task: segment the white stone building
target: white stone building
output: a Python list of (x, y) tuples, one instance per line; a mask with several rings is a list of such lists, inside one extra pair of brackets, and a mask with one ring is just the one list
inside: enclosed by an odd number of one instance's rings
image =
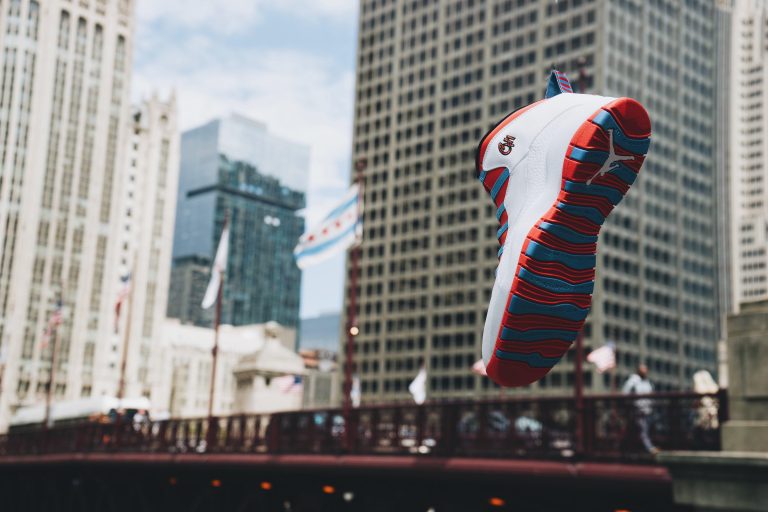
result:
[[(260, 324), (243, 326), (221, 325), (219, 337), (219, 351), (213, 411), (214, 415), (227, 415), (242, 412), (269, 412), (277, 410), (296, 409), (301, 408), (302, 394), (284, 391), (275, 377), (303, 374), (304, 370), (303, 359), (294, 352), (296, 332), (291, 329)], [(159, 371), (158, 378), (153, 381), (153, 413), (168, 413), (173, 417), (203, 417), (207, 415), (214, 329), (182, 324), (177, 319), (168, 319), (164, 321), (163, 350), (156, 366)]]
[(739, 303), (768, 299), (768, 173), (768, 51), (768, 3), (764, 0), (735, 0), (733, 4), (731, 32), (730, 117), (730, 144), (731, 262), (731, 310), (738, 311)]
[(269, 324), (267, 324), (264, 342), (257, 350), (241, 358), (233, 369), (236, 386), (234, 405), (231, 412), (249, 414), (301, 409), (304, 391), (303, 377), (306, 372), (303, 358), (281, 344), (278, 339), (271, 335)]
[(10, 408), (43, 400), (48, 379), (52, 344), (41, 343), (49, 317), (59, 297), (63, 299), (63, 322), (59, 329), (59, 352), (54, 390), (56, 399), (73, 399), (102, 393), (101, 383), (111, 383), (115, 370), (111, 362), (112, 310), (119, 256), (120, 186), (129, 123), (134, 1), (128, 0), (3, 0), (0, 4), (0, 348), (5, 364), (0, 401), (0, 430), (4, 427)]
[(176, 126), (176, 107), (174, 94), (166, 101), (162, 101), (155, 95), (135, 108), (130, 122), (126, 169), (122, 182), (119, 270), (121, 275), (131, 274), (131, 291), (121, 307), (120, 322), (114, 336), (108, 365), (117, 367), (111, 382), (103, 382), (102, 387), (109, 393), (115, 393), (124, 342), (128, 339), (125, 396), (145, 396), (152, 399), (152, 379), (159, 374), (153, 366), (160, 360), (160, 347), (156, 340), (161, 339), (168, 292), (179, 166), (179, 133)]

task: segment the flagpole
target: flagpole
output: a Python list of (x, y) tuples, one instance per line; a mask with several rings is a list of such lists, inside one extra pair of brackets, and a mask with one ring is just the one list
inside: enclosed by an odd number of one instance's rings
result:
[(221, 319), (221, 309), (223, 282), (224, 277), (223, 272), (219, 271), (220, 279), (220, 285), (217, 293), (214, 328), (214, 344), (211, 352), (212, 354), (212, 362), (211, 377), (209, 391), (208, 416), (209, 422), (213, 419), (213, 407), (215, 388), (215, 382), (219, 344), (219, 330)]
[[(354, 363), (354, 338), (359, 332), (356, 315), (357, 309), (357, 285), (359, 269), (360, 242), (352, 248), (351, 257), (350, 285), (347, 315), (347, 336), (344, 381), (344, 393), (343, 412), (346, 428), (345, 428), (347, 447), (351, 447), (352, 434), (350, 425), (352, 402), (351, 396), (352, 386), (352, 375)], [(355, 163), (356, 177), (355, 181), (358, 186), (357, 216), (356, 225), (360, 222), (360, 208), (363, 195), (363, 172), (367, 166), (366, 160), (362, 158)]]
[(60, 310), (59, 312), (62, 316), (61, 322), (57, 322), (54, 326), (53, 341), (51, 347), (51, 359), (47, 385), (45, 415), (44, 414), (43, 430), (47, 430), (48, 428), (51, 415), (51, 406), (57, 359), (57, 352), (60, 335), (60, 327), (63, 322), (64, 294), (63, 284), (60, 290), (58, 304)]
[(128, 349), (130, 339), (132, 319), (133, 297), (135, 286), (135, 277), (136, 263), (138, 255), (134, 253), (133, 267), (129, 277), (130, 280), (129, 284), (130, 288), (128, 298), (128, 306), (126, 318), (127, 318), (122, 350), (121, 359), (120, 375), (117, 393), (118, 408), (125, 395), (125, 379), (127, 367)]
[[(224, 285), (225, 283), (225, 273), (220, 267), (215, 270), (219, 273), (219, 286), (217, 292), (214, 326), (214, 344), (212, 350), (212, 363), (209, 392), (209, 397), (207, 418), (208, 422), (207, 443), (209, 447), (212, 444), (214, 432), (213, 425), (213, 409), (215, 390), (215, 384), (219, 346), (219, 329), (221, 321), (221, 311)], [(229, 221), (229, 211), (226, 211), (222, 234), (227, 230)]]
[(575, 385), (574, 394), (576, 414), (575, 418), (576, 422), (575, 437), (577, 454), (582, 454), (584, 446), (584, 417), (583, 362), (584, 357), (583, 352), (583, 330), (579, 330), (576, 340), (574, 369)]
[(583, 56), (578, 59), (579, 72), (578, 75), (579, 93), (586, 94), (586, 83), (588, 76), (586, 69), (586, 60)]
[[(583, 362), (584, 358), (583, 335), (583, 327), (579, 332), (576, 339), (575, 363), (574, 367), (575, 387), (574, 393), (576, 413), (576, 429), (575, 433), (576, 449), (577, 454), (582, 454), (584, 449), (584, 389)], [(578, 81), (580, 94), (586, 94), (586, 83), (587, 79), (586, 62), (586, 58), (582, 57), (578, 60), (579, 68), (579, 76)]]
[(51, 347), (52, 351), (46, 395), (46, 404), (44, 422), (43, 426), (44, 430), (48, 429), (51, 412), (52, 390), (55, 374), (55, 369), (57, 361), (56, 355), (59, 339), (59, 327), (58, 325), (54, 327), (53, 343)]

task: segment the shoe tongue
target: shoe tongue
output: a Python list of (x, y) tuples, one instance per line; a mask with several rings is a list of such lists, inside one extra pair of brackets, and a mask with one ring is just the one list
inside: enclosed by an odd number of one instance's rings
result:
[(549, 77), (545, 94), (545, 99), (564, 93), (573, 93), (573, 90), (569, 80), (565, 74), (557, 70), (553, 69)]

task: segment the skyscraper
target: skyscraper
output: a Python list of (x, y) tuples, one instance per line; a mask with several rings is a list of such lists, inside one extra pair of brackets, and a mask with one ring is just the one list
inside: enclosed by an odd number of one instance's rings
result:
[[(653, 124), (652, 144), (643, 171), (630, 194), (607, 222), (600, 241), (596, 287), (591, 314), (584, 329), (586, 350), (614, 340), (618, 347), (618, 380), (626, 378), (637, 362), (647, 361), (658, 390), (690, 387), (691, 372), (703, 368), (714, 372), (719, 317), (716, 206), (716, 97), (717, 13), (712, 2), (701, 0), (483, 0), (439, 1), (363, 0), (360, 11), (353, 158), (365, 158), (365, 225), (359, 286), (359, 334), (356, 338), (356, 361), (365, 400), (403, 399), (422, 359), (428, 364), (428, 396), (436, 398), (499, 393), (489, 379), (473, 376), (469, 368), (479, 356), (481, 333), (497, 261), (496, 220), (493, 207), (474, 176), (474, 150), (483, 133), (509, 112), (543, 97), (545, 80), (553, 66), (569, 74), (577, 89), (598, 94), (635, 97), (648, 108)], [(571, 391), (574, 381), (572, 350), (548, 376), (526, 390), (562, 393)], [(586, 389), (603, 390), (610, 387), (609, 379), (586, 365)]]
[(304, 229), (304, 219), (296, 214), (304, 207), (309, 155), (308, 147), (270, 134), (264, 124), (238, 115), (233, 115), (185, 132), (182, 136), (181, 167), (173, 251), (173, 266), (167, 315), (195, 325), (211, 326), (212, 312), (201, 310), (200, 305), (205, 288), (199, 284), (203, 268), (209, 267), (227, 215), (230, 223), (230, 243), (222, 309), (222, 323), (242, 325), (276, 321), (284, 326), (297, 327), (298, 321), (301, 274), (291, 253)]
[[(721, 337), (718, 352), (724, 355), (724, 341), (727, 336), (727, 328), (725, 317), (733, 309), (732, 284), (731, 230), (732, 217), (730, 193), (730, 158), (731, 150), (729, 142), (715, 152), (715, 161), (719, 180), (717, 184), (718, 230), (719, 289), (721, 317), (720, 327)], [(716, 63), (718, 74), (715, 89), (717, 110), (716, 114), (718, 127), (717, 140), (729, 140), (732, 114), (730, 102), (732, 66), (731, 55), (733, 43), (732, 30), (732, 8), (733, 0), (716, 0), (715, 5), (718, 12), (716, 20), (716, 38), (718, 51)], [(723, 358), (719, 354), (720, 381), (725, 388), (723, 377), (725, 377)]]
[(213, 324), (214, 318), (214, 307), (207, 310), (201, 310), (201, 303), (210, 280), (212, 257), (195, 255), (174, 258), (171, 270), (170, 287), (168, 294), (167, 316), (171, 318), (184, 319), (186, 323), (192, 323), (199, 326), (209, 326)]
[(126, 364), (126, 396), (145, 396), (152, 398), (154, 384), (151, 379), (160, 373), (152, 368), (159, 363), (159, 352), (168, 294), (179, 168), (179, 133), (177, 129), (175, 95), (165, 102), (154, 96), (135, 107), (130, 122), (126, 169), (121, 187), (122, 197), (120, 230), (121, 238), (119, 269), (123, 275), (130, 274), (131, 292), (121, 308), (120, 323), (111, 357), (119, 365), (124, 343), (128, 340)]
[(56, 398), (73, 398), (95, 394), (98, 383), (115, 369), (101, 363), (110, 347), (107, 341), (113, 327), (112, 304), (103, 298), (113, 296), (117, 253), (119, 180), (128, 123), (133, 7), (132, 0), (74, 2), (59, 0), (11, 0), (0, 3), (0, 51), (3, 59), (0, 74), (0, 343), (5, 363), (0, 407), (5, 417), (9, 407), (40, 400), (45, 394), (53, 343), (44, 344), (42, 339), (49, 318), (59, 298), (63, 303), (63, 322), (57, 329), (59, 351), (54, 391)]
[(298, 342), (298, 348), (303, 349), (313, 349), (336, 353), (339, 351), (338, 343), (340, 328), (340, 315), (337, 313), (323, 313), (314, 317), (302, 318), (300, 328), (300, 338)]
[(765, 175), (768, 168), (766, 161), (768, 154), (768, 72), (768, 2), (757, 0), (734, 0), (731, 29), (733, 40), (731, 51), (730, 97), (732, 114), (730, 125), (731, 257), (732, 309), (737, 311), (740, 303), (768, 298), (768, 186)]

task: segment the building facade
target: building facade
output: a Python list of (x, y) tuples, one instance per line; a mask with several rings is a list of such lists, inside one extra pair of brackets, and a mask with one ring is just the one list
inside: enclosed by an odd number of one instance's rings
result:
[[(293, 249), (304, 229), (304, 219), (296, 214), (304, 208), (309, 154), (308, 147), (271, 135), (263, 124), (235, 114), (184, 133), (182, 137), (181, 165), (173, 251), (173, 268), (168, 314), (195, 325), (210, 325), (211, 313), (199, 309), (205, 289), (196, 285), (199, 266), (210, 266), (225, 220), (229, 216), (230, 243), (222, 309), (222, 323), (242, 325), (274, 321), (290, 327), (298, 327), (299, 300), (301, 274), (293, 259)], [(189, 296), (176, 295), (188, 290)]]
[[(131, 289), (121, 308), (119, 322), (116, 326), (111, 364), (119, 365), (124, 343), (128, 343), (126, 354), (125, 396), (145, 396), (151, 399), (152, 377), (158, 374), (151, 368), (157, 361), (156, 357), (167, 303), (179, 167), (179, 134), (176, 123), (176, 103), (173, 95), (166, 101), (162, 101), (155, 95), (134, 108), (130, 121), (125, 174), (122, 178), (121, 233), (122, 237), (119, 255), (119, 268), (122, 276), (130, 275)], [(115, 372), (114, 379), (119, 379), (119, 373)]]
[[(280, 375), (304, 373), (302, 357), (295, 353), (296, 330), (273, 325), (255, 325), (241, 326), (221, 325), (219, 335), (219, 351), (213, 409), (214, 415), (226, 415), (243, 412), (264, 412), (285, 409), (297, 409), (301, 407), (301, 395), (283, 394), (277, 381), (272, 385), (270, 379)], [(155, 414), (169, 414), (173, 417), (204, 417), (207, 413), (209, 401), (212, 357), (211, 352), (214, 341), (214, 329), (179, 323), (178, 319), (166, 319), (163, 323), (157, 367), (160, 371), (156, 379), (152, 380), (156, 399), (152, 401)]]
[(8, 0), (0, 3), (0, 51), (3, 59), (0, 74), (0, 345), (4, 360), (0, 418), (6, 418), (9, 408), (42, 400), (46, 393), (53, 343), (43, 343), (44, 332), (58, 300), (63, 303), (63, 320), (56, 333), (58, 341), (57, 369), (53, 389), (56, 398), (76, 398), (100, 393), (100, 382), (107, 382), (116, 369), (107, 363), (113, 320), (111, 301), (103, 299), (113, 295), (118, 253), (119, 211), (119, 186), (130, 110), (129, 93), (132, 55), (133, 1)]
[(302, 318), (300, 326), (299, 349), (318, 349), (324, 351), (331, 352), (335, 354), (339, 352), (339, 334), (341, 330), (341, 317), (339, 313), (324, 313), (314, 317)]
[(768, 299), (768, 186), (766, 179), (768, 148), (768, 64), (768, 2), (757, 0), (734, 0), (732, 15), (732, 35), (730, 87), (730, 97), (732, 117), (730, 126), (731, 214), (731, 284), (731, 310), (738, 311), (740, 303)]
[(190, 323), (200, 326), (213, 325), (215, 308), (210, 308), (206, 310), (201, 309), (201, 303), (211, 276), (211, 258), (207, 257), (191, 255), (174, 259), (171, 271), (169, 298), (166, 315), (170, 318), (185, 319)]
[[(607, 221), (600, 240), (596, 286), (591, 314), (584, 329), (586, 351), (613, 340), (618, 346), (617, 378), (621, 383), (641, 360), (648, 364), (657, 390), (690, 388), (692, 372), (702, 368), (715, 372), (721, 303), (718, 294), (717, 165), (716, 56), (719, 12), (711, 1), (683, 0), (469, 0), (439, 1), (364, 0), (360, 8), (353, 159), (365, 158), (365, 225), (359, 286), (359, 328), (355, 355), (364, 401), (404, 399), (422, 360), (428, 365), (428, 398), (469, 397), (500, 392), (492, 382), (469, 372), (480, 353), (481, 336), (497, 260), (496, 222), (493, 206), (474, 175), (474, 153), (481, 136), (508, 112), (543, 98), (546, 78), (554, 65), (568, 74), (578, 91), (637, 98), (649, 109), (653, 125), (652, 143), (643, 171), (627, 198)], [(547, 376), (522, 392), (553, 393), (571, 392), (574, 382), (572, 350)], [(586, 364), (585, 379), (587, 390), (607, 390), (610, 380)]]

